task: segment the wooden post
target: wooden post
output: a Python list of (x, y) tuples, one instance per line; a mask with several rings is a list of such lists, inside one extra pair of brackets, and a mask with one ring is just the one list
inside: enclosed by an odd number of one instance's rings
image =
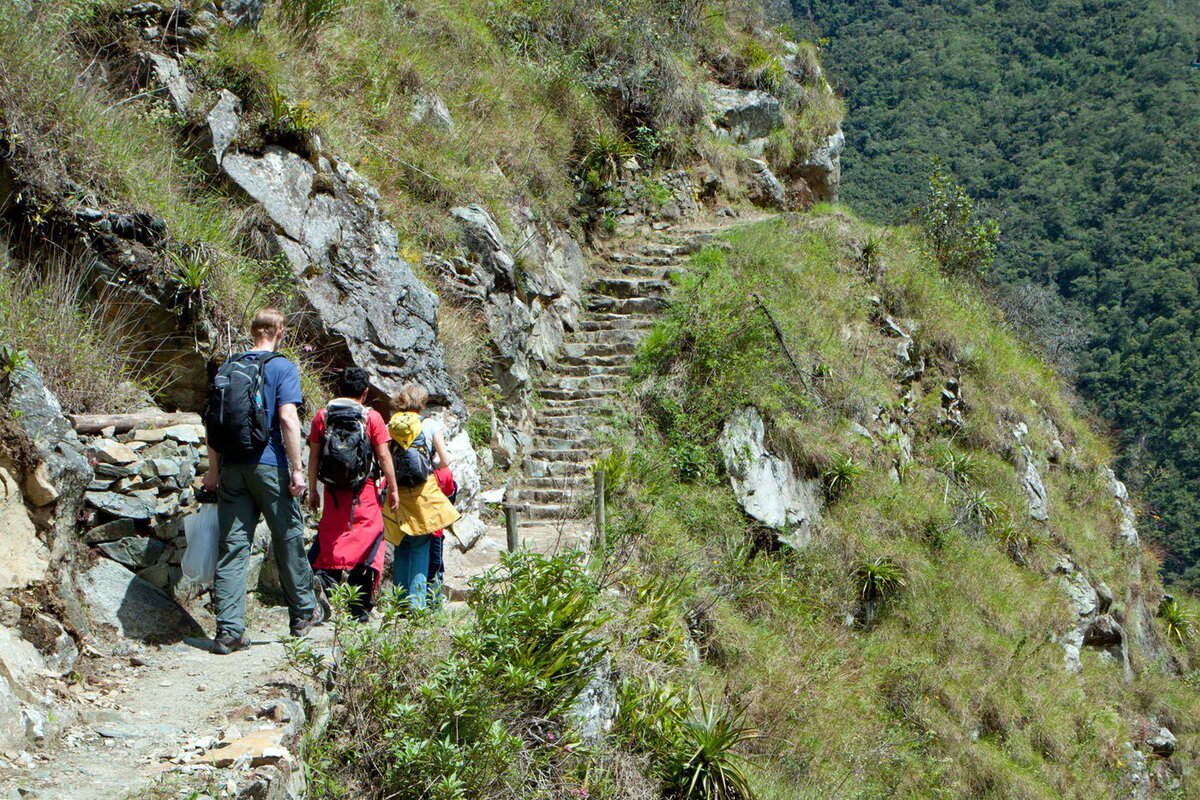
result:
[(593, 550), (598, 556), (600, 563), (604, 561), (606, 546), (606, 508), (605, 471), (601, 469), (594, 469), (594, 492), (595, 524), (596, 530)]
[(504, 508), (507, 539), (507, 547), (509, 552), (514, 552), (519, 548), (519, 544), (517, 513), (514, 505), (510, 503), (505, 503)]

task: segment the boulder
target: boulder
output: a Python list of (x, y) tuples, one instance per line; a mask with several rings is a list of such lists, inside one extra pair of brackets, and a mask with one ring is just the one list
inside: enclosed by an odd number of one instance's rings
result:
[(161, 541), (155, 538), (136, 536), (131, 536), (100, 544), (98, 548), (104, 555), (135, 571), (145, 569), (159, 563), (165, 553), (166, 545)]
[(99, 559), (81, 576), (80, 583), (92, 621), (112, 628), (125, 638), (144, 639), (163, 639), (176, 638), (199, 631), (199, 626), (184, 609), (162, 591), (114, 561)]
[(1160, 727), (1157, 732), (1147, 738), (1146, 743), (1154, 754), (1163, 758), (1170, 758), (1175, 751), (1177, 742), (1176, 738), (1168, 728), (1164, 727)]
[(716, 126), (738, 142), (748, 142), (766, 137), (785, 124), (782, 107), (778, 99), (769, 93), (757, 90), (742, 90), (710, 83), (708, 89), (712, 110), (712, 120)]
[(179, 60), (173, 57), (148, 51), (145, 55), (149, 62), (152, 73), (159, 84), (166, 89), (172, 105), (177, 113), (184, 116), (189, 114), (193, 97), (193, 90)]
[(22, 487), (26, 500), (34, 506), (39, 508), (54, 503), (60, 496), (58, 488), (50, 479), (49, 468), (45, 462), (41, 462), (31, 470), (27, 471)]
[(70, 709), (57, 705), (38, 688), (43, 675), (47, 672), (47, 665), (37, 649), (12, 629), (0, 626), (0, 749), (22, 749), (31, 744), (39, 743), (72, 721)]
[(241, 27), (256, 28), (261, 20), (266, 0), (225, 0), (219, 6), (222, 15), (227, 22), (235, 27)]
[(1109, 489), (1115, 501), (1119, 516), (1118, 538), (1125, 544), (1135, 548), (1139, 542), (1139, 536), (1136, 527), (1136, 514), (1129, 497), (1126, 485), (1118, 479), (1113, 469), (1106, 469), (1106, 475)]
[(209, 140), (209, 151), (212, 158), (211, 166), (216, 170), (222, 164), (225, 154), (237, 139), (240, 129), (240, 115), (242, 107), (240, 99), (226, 90), (222, 90), (217, 101), (206, 117)]
[(782, 210), (786, 209), (788, 202), (786, 190), (765, 161), (758, 159), (750, 159), (752, 179), (749, 195), (752, 202), (761, 207)]
[(829, 136), (824, 144), (816, 149), (798, 166), (798, 174), (807, 184), (815, 201), (837, 202), (840, 188), (840, 156), (845, 146), (845, 135), (839, 127), (833, 134)]
[(133, 536), (137, 526), (133, 519), (125, 518), (120, 518), (96, 526), (86, 531), (84, 535), (84, 541), (89, 544), (95, 544), (114, 541), (126, 537)]
[(419, 380), (428, 390), (433, 403), (449, 406), (461, 417), (466, 409), (451, 383), (437, 331), (438, 298), (419, 280), (401, 255), (398, 231), (382, 217), (377, 204), (378, 193), (348, 165), (317, 158), (315, 164), (288, 150), (271, 144), (260, 153), (227, 152), (220, 165), (227, 178), (262, 207), (273, 226), (274, 241), (297, 277), (297, 290), (305, 311), (300, 317), (302, 329), (320, 343), (329, 360), (368, 369), (375, 393), (391, 397), (408, 381)]
[(414, 102), (408, 118), (410, 123), (453, 132), (455, 126), (447, 106), (440, 96), (433, 94), (422, 94)]
[(607, 653), (592, 666), (589, 681), (566, 713), (566, 717), (585, 744), (594, 745), (602, 741), (612, 728), (617, 714), (617, 687), (613, 676), (610, 656)]
[(50, 552), (38, 537), (35, 526), (26, 508), (22, 491), (13, 473), (15, 467), (10, 463), (0, 463), (0, 590), (26, 587), (45, 578), (50, 565)]
[(1028, 499), (1028, 507), (1031, 518), (1037, 521), (1046, 522), (1050, 517), (1048, 496), (1031, 449), (1025, 442), (1025, 437), (1028, 433), (1028, 428), (1025, 423), (1019, 423), (1014, 429), (1013, 433), (1018, 445), (1019, 452), (1017, 468)]
[(781, 532), (781, 540), (797, 549), (810, 543), (816, 525), (820, 523), (822, 487), (820, 480), (799, 478), (791, 460), (768, 453), (765, 446), (765, 430), (763, 421), (756, 408), (748, 407), (736, 411), (727, 422), (720, 438), (720, 446), (733, 490), (746, 514), (767, 526)]
[(138, 459), (137, 453), (125, 444), (109, 439), (101, 438), (92, 442), (87, 449), (87, 453), (100, 465), (124, 466), (135, 463)]

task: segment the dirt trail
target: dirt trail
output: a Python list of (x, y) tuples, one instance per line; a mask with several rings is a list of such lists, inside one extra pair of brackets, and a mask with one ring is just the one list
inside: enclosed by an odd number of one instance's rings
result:
[[(194, 638), (159, 646), (122, 641), (112, 645), (109, 654), (92, 663), (94, 679), (76, 698), (80, 719), (54, 745), (41, 752), (26, 767), (0, 766), (0, 797), (35, 797), (47, 800), (121, 800), (125, 798), (152, 796), (147, 789), (173, 770), (194, 785), (204, 783), (210, 774), (222, 788), (229, 779), (246, 781), (242, 772), (216, 773), (202, 765), (203, 753), (191, 744), (212, 745), (228, 733), (245, 735), (260, 725), (237, 718), (256, 715), (274, 699), (287, 695), (277, 684), (288, 678), (282, 639), (287, 635), (287, 609), (259, 607), (250, 622), (251, 649), (221, 657), (210, 654), (208, 639)], [(317, 644), (329, 641), (331, 630), (325, 625), (309, 637)], [(277, 721), (264, 716), (263, 725), (275, 728)]]

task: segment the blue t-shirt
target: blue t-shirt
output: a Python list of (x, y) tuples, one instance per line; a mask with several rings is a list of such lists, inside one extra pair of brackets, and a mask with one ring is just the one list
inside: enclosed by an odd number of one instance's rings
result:
[[(285, 358), (281, 357), (270, 360), (264, 368), (263, 394), (271, 433), (269, 443), (257, 461), (261, 465), (284, 467), (288, 465), (287, 455), (282, 440), (278, 412), (279, 407), (286, 404), (294, 404), (298, 406), (302, 403), (302, 394), (299, 370), (296, 365)], [(261, 353), (266, 351), (249, 351)], [(295, 467), (302, 468), (302, 464)]]

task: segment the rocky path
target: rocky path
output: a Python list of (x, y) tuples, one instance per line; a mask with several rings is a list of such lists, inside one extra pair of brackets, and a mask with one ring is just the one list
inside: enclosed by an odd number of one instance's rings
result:
[[(175, 796), (175, 784), (224, 790), (229, 797), (256, 797), (256, 782), (265, 793), (267, 780), (276, 774), (290, 775), (295, 735), (303, 721), (303, 711), (283, 682), (289, 680), (282, 637), (287, 633), (287, 610), (259, 607), (253, 612), (249, 632), (254, 644), (250, 649), (222, 657), (210, 654), (208, 639), (192, 638), (159, 646), (120, 641), (91, 664), (94, 678), (83, 683), (74, 701), (80, 719), (54, 744), (33, 757), (0, 760), (0, 797), (95, 800)], [(313, 633), (314, 643), (327, 641), (332, 631), (326, 626)]]
[[(538, 394), (537, 423), (519, 475), (511, 481), (505, 501), (516, 507), (522, 544), (546, 555), (564, 548), (588, 545), (593, 529), (589, 516), (595, 443), (618, 407), (638, 348), (668, 304), (673, 278), (685, 272), (688, 258), (725, 229), (758, 219), (721, 217), (683, 224), (625, 241), (593, 262), (594, 275), (587, 286), (579, 325), (565, 337), (560, 362), (544, 376)], [(503, 525), (491, 525), (481, 542), (466, 554), (453, 553), (447, 559), (447, 583), (454, 589), (495, 564), (507, 543)]]

